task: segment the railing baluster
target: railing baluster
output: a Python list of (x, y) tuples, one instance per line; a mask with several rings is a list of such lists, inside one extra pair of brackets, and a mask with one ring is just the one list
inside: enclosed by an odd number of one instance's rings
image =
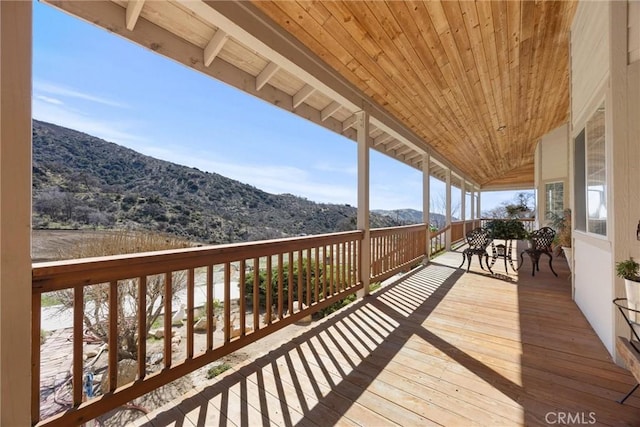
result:
[(342, 252), (341, 256), (342, 260), (340, 264), (340, 276), (342, 276), (342, 278), (341, 283), (342, 283), (341, 287), (343, 291), (347, 288), (347, 252), (346, 247), (347, 247), (345, 242), (341, 242), (343, 243), (340, 243), (340, 249)]
[(380, 240), (381, 244), (381, 259), (380, 268), (377, 272), (381, 274), (385, 272), (393, 261), (393, 256), (394, 256), (393, 252), (392, 239), (388, 236), (381, 236), (379, 240)]
[[(73, 390), (73, 406), (78, 405), (82, 402), (83, 366), (83, 315), (84, 313), (83, 286), (79, 285), (74, 287), (73, 293), (74, 297), (73, 306), (73, 378), (72, 382)], [(111, 307), (109, 311), (111, 312)]]
[(351, 271), (352, 263), (352, 242), (348, 240), (347, 245), (347, 284), (349, 288), (353, 286), (352, 275), (352, 269)]
[(349, 267), (348, 265), (349, 271), (349, 287), (351, 287), (356, 284), (355, 283), (353, 273), (353, 250), (355, 246), (353, 243), (353, 241), (349, 240), (349, 262), (348, 260)]
[(288, 257), (288, 299), (287, 304), (288, 314), (290, 317), (293, 313), (293, 293), (294, 289), (293, 276), (293, 252), (289, 252)]
[(371, 259), (372, 263), (371, 270), (372, 275), (378, 274), (380, 268), (380, 264), (382, 261), (381, 257), (380, 244), (380, 239), (381, 238), (377, 237), (371, 240), (371, 246), (372, 246), (371, 250), (372, 254), (371, 255)]
[(172, 272), (167, 272), (164, 276), (164, 311), (164, 351), (163, 355), (165, 368), (169, 368), (172, 363), (172, 352), (171, 348), (172, 332)]
[(298, 312), (303, 309), (303, 281), (304, 277), (303, 276), (303, 252), (298, 250), (297, 254), (298, 260), (298, 267), (297, 288), (297, 292), (296, 299), (298, 303)]
[(108, 367), (109, 391), (112, 392), (117, 388), (118, 364), (118, 351), (119, 347), (118, 343), (119, 339), (118, 330), (118, 281), (111, 281), (109, 285), (109, 311), (108, 320), (109, 324), (108, 343)]
[(312, 265), (311, 258), (311, 249), (309, 248), (307, 249), (306, 264), (306, 289), (307, 287), (306, 296), (306, 303), (307, 307), (311, 307), (311, 298), (312, 294), (311, 293), (311, 269)]
[(314, 292), (315, 302), (318, 303), (319, 301), (319, 293), (320, 281), (319, 274), (319, 249), (317, 246), (314, 250), (315, 271), (314, 282)]
[[(226, 262), (224, 265), (224, 337), (225, 343), (229, 343), (231, 338), (231, 330), (233, 326), (230, 324), (231, 316), (231, 309), (230, 305), (231, 299), (230, 291), (231, 285), (230, 262)], [(243, 277), (244, 268), (241, 268), (240, 273)], [(243, 263), (241, 263), (241, 267), (244, 267)], [(243, 288), (243, 284), (240, 287), (241, 290)]]
[(41, 363), (40, 357), (41, 341), (41, 303), (42, 293), (36, 292), (32, 294), (32, 302), (31, 349), (31, 424), (34, 425), (40, 420), (40, 385)]
[(254, 331), (258, 331), (260, 327), (259, 324), (259, 316), (260, 284), (260, 273), (259, 258), (254, 258), (253, 265), (254, 263), (254, 271), (253, 294), (253, 325)]
[[(243, 336), (245, 335), (246, 325), (246, 300), (245, 296), (246, 284), (246, 260), (242, 259), (240, 263), (239, 288), (239, 321), (240, 335)], [(257, 273), (254, 267), (254, 278)], [(233, 324), (229, 327), (233, 330)], [(230, 298), (228, 301), (230, 302)]]
[(335, 276), (334, 278), (335, 270), (334, 248), (334, 246), (332, 243), (329, 247), (330, 267), (330, 280), (329, 285), (330, 289), (330, 293), (332, 296), (336, 292), (335, 285)]
[(327, 273), (328, 275), (327, 268), (327, 250), (326, 252), (327, 246), (323, 244), (322, 253), (322, 264), (323, 268), (322, 279), (322, 284), (323, 294), (322, 292), (323, 297), (322, 298), (323, 300), (327, 298)]
[(194, 312), (195, 308), (194, 299), (195, 273), (193, 268), (189, 268), (187, 274), (187, 319), (186, 338), (187, 350), (186, 359), (192, 359), (194, 355)]
[(272, 255), (268, 255), (266, 261), (266, 266), (265, 289), (265, 298), (266, 322), (263, 322), (267, 325), (271, 325), (272, 321), (272, 291), (273, 291), (271, 282), (272, 276)]
[(214, 294), (213, 290), (214, 282), (214, 265), (207, 265), (206, 288), (206, 300), (205, 307), (206, 305), (207, 327), (207, 350), (212, 350), (214, 345), (213, 340), (213, 336), (214, 328), (213, 330), (214, 307)]
[(147, 291), (147, 276), (142, 276), (138, 278), (138, 293), (137, 297), (138, 301), (138, 341), (137, 345), (138, 359), (138, 379), (143, 379), (146, 375), (146, 352), (147, 330), (146, 317), (147, 311), (146, 309), (147, 305), (146, 301)]
[(357, 252), (358, 258), (357, 256), (358, 276), (357, 274), (358, 279), (358, 283), (362, 283), (361, 273), (362, 271), (362, 258), (361, 254), (362, 248), (362, 239), (358, 239), (357, 242)]
[(278, 257), (278, 297), (277, 295), (278, 301), (278, 320), (282, 320), (284, 316), (283, 312), (284, 310), (283, 279), (283, 254), (279, 252)]

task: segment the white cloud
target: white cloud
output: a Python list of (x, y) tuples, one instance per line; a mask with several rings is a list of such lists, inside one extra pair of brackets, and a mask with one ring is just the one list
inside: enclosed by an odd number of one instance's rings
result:
[(41, 100), (41, 101), (56, 105), (63, 105), (64, 103), (60, 100), (59, 99), (46, 96), (42, 95), (38, 95), (34, 98)]
[(119, 108), (130, 108), (129, 106), (123, 103), (99, 96), (83, 92), (78, 91), (74, 89), (52, 83), (40, 81), (34, 81), (34, 85), (33, 87), (35, 92), (43, 92), (47, 94), (80, 99), (108, 106)]
[[(312, 201), (355, 205), (357, 196), (356, 191), (356, 181), (348, 182), (343, 185), (337, 184), (324, 183), (316, 179), (314, 172), (291, 166), (270, 165), (243, 163), (240, 157), (237, 162), (229, 159), (220, 160), (220, 154), (204, 154), (199, 156), (185, 155), (163, 147), (153, 146), (147, 146), (140, 149), (144, 154), (222, 175), (250, 185), (273, 194), (279, 194), (288, 193), (306, 198)], [(207, 156), (211, 157), (217, 160), (210, 160)]]
[(133, 125), (121, 120), (117, 121), (97, 118), (75, 110), (65, 105), (53, 103), (41, 99), (41, 97), (34, 97), (33, 102), (33, 118), (52, 123), (90, 134), (108, 141), (128, 146), (134, 149), (142, 142), (147, 142), (146, 138), (140, 136), (127, 129)]

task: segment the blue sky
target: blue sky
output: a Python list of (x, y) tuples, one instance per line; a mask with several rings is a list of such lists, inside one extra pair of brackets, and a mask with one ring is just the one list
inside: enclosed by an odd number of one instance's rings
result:
[[(33, 118), (85, 132), (151, 156), (223, 175), (276, 194), (291, 193), (318, 202), (357, 204), (356, 144), (352, 141), (158, 55), (97, 27), (71, 17), (39, 2), (34, 2)], [(421, 172), (371, 150), (370, 203), (372, 209), (422, 208), (422, 181)], [(513, 192), (493, 192), (482, 195), (482, 211), (513, 198)], [(433, 211), (444, 199), (444, 184), (432, 179)]]

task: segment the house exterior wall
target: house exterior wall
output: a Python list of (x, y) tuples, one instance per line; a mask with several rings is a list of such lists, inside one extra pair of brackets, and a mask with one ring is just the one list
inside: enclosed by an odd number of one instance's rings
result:
[[(573, 275), (574, 299), (610, 353), (615, 357), (615, 339), (617, 335), (628, 336), (628, 327), (611, 302), (612, 298), (625, 296), (623, 281), (615, 276), (615, 263), (630, 256), (640, 258), (640, 242), (636, 238), (636, 228), (640, 219), (640, 195), (638, 189), (640, 178), (639, 118), (640, 114), (640, 62), (635, 57), (637, 48), (633, 40), (640, 24), (640, 15), (637, 2), (592, 2), (584, 1), (579, 4), (572, 27), (571, 40), (571, 116), (570, 171), (575, 162), (574, 139), (584, 128), (587, 120), (600, 104), (605, 105), (605, 133), (607, 212), (606, 236), (574, 230), (573, 241), (575, 269)], [(571, 205), (576, 208), (572, 190)], [(574, 209), (573, 224), (576, 224), (576, 209)], [(571, 173), (571, 187), (574, 187), (574, 178)]]
[(608, 2), (599, 2), (581, 1), (577, 8), (571, 30), (571, 114), (573, 120), (583, 120), (588, 108), (591, 103), (593, 94), (602, 86), (608, 76), (609, 66), (609, 51), (610, 47), (609, 40)]
[(574, 261), (573, 275), (575, 282), (574, 300), (611, 354), (613, 354), (614, 340), (612, 323), (613, 311), (613, 288), (611, 284), (612, 267), (612, 256), (610, 242), (603, 240), (579, 238), (575, 238), (573, 247)]
[[(583, 1), (578, 5), (571, 32), (571, 126), (572, 148), (574, 140), (584, 127), (588, 118), (603, 101), (607, 112), (610, 105), (605, 99), (608, 91), (610, 71), (609, 19), (610, 9), (607, 2), (591, 2)], [(579, 231), (573, 231), (573, 244), (574, 270), (572, 275), (574, 299), (593, 328), (610, 353), (614, 353), (613, 326), (613, 308), (610, 302), (613, 298), (612, 269), (611, 230), (608, 226), (608, 236), (604, 237)], [(606, 122), (607, 144), (611, 147), (611, 129)], [(572, 200), (573, 212), (574, 217), (572, 223), (576, 224), (575, 200)], [(616, 213), (609, 209), (607, 213), (610, 218)], [(571, 194), (573, 198), (574, 185), (572, 176)], [(571, 160), (575, 162), (574, 152)]]
[(545, 213), (550, 209), (546, 204), (545, 186), (549, 183), (560, 182), (564, 184), (564, 207), (569, 207), (569, 125), (568, 123), (555, 129), (541, 138), (536, 150), (536, 160), (535, 184), (536, 188), (538, 213), (537, 211), (538, 226), (543, 226), (549, 222), (545, 220)]

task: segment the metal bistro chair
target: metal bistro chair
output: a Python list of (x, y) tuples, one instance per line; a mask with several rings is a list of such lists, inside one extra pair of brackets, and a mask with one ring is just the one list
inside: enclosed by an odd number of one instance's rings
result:
[(555, 231), (549, 227), (543, 227), (543, 228), (533, 231), (530, 238), (531, 247), (522, 251), (520, 254), (520, 262), (518, 266), (519, 270), (523, 263), (523, 254), (527, 253), (531, 259), (532, 265), (532, 276), (535, 276), (535, 272), (539, 270), (539, 261), (542, 254), (549, 256), (549, 266), (553, 274), (557, 277), (557, 273), (553, 270), (552, 262), (553, 258), (551, 246), (555, 236)]
[(478, 255), (478, 258), (480, 263), (480, 267), (484, 270), (484, 267), (482, 261), (482, 256), (484, 255), (486, 264), (489, 271), (493, 274), (488, 261), (489, 256), (487, 252), (487, 248), (491, 243), (492, 241), (489, 230), (479, 227), (472, 230), (465, 235), (468, 247), (463, 250), (463, 258), (462, 262), (458, 268), (461, 268), (466, 260), (467, 262), (467, 273), (470, 268), (471, 259), (474, 254)]

